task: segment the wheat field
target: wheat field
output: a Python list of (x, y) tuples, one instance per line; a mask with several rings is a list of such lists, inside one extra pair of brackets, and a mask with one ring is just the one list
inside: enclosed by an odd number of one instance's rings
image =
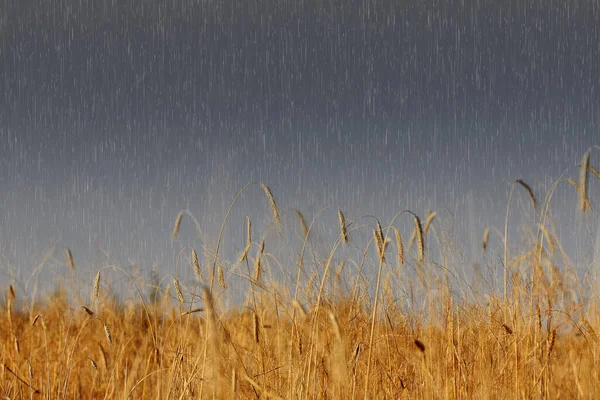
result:
[[(582, 278), (564, 250), (551, 221), (550, 201), (554, 192), (576, 190), (579, 200), (572, 209), (584, 218), (594, 212), (587, 188), (599, 176), (588, 151), (579, 165), (578, 181), (562, 175), (543, 197), (538, 198), (525, 180), (515, 180), (510, 190), (505, 226), (488, 228), (481, 232), (481, 254), (495, 250), (499, 256), (493, 262), (501, 280), (484, 292), (458, 280), (451, 258), (461, 253), (444, 233), (435, 211), (422, 216), (404, 209), (389, 223), (365, 217), (350, 219), (346, 210), (328, 208), (322, 213), (334, 214), (340, 225), (331, 228), (337, 233), (328, 242), (311, 235), (315, 225), (296, 210), (295, 224), (284, 224), (277, 199), (265, 184), (259, 183), (273, 232), (294, 231), (294, 262), (276, 260), (266, 232), (254, 232), (251, 219), (235, 222), (245, 224), (243, 251), (230, 261), (221, 255), (223, 229), (232, 223), (226, 214), (215, 246), (198, 249), (181, 244), (181, 263), (192, 272), (193, 280), (178, 276), (165, 277), (155, 291), (120, 265), (107, 265), (94, 273), (95, 279), (81, 283), (67, 283), (43, 299), (34, 301), (31, 293), (20, 293), (13, 285), (3, 288), (4, 301), (0, 309), (0, 399), (190, 399), (194, 398), (247, 399), (600, 399), (600, 314), (592, 283)], [(518, 237), (508, 225), (511, 201), (519, 197), (530, 200), (531, 218), (523, 218), (525, 237)], [(106, 283), (117, 277), (126, 281), (130, 292), (125, 301), (119, 300)], [(180, 226), (187, 216), (182, 212), (174, 218), (174, 227), (164, 227), (176, 244), (180, 239)], [(228, 303), (223, 299), (242, 282), (246, 288), (239, 304)], [(79, 268), (69, 248), (64, 251), (65, 271)], [(68, 289), (82, 286), (86, 288), (71, 294)], [(508, 243), (522, 243), (516, 252)], [(315, 249), (327, 245), (321, 257)], [(242, 195), (247, 185), (233, 201), (232, 207)], [(278, 268), (286, 274), (273, 274)]]

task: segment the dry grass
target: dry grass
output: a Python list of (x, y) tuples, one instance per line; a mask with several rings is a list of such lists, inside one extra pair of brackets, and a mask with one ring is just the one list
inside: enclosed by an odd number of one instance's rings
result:
[[(549, 251), (545, 251), (537, 237), (523, 239), (519, 254), (510, 254), (509, 287), (505, 303), (500, 282), (485, 295), (473, 291), (465, 282), (462, 287), (435, 276), (436, 268), (453, 269), (430, 250), (434, 243), (424, 244), (424, 236), (436, 214), (431, 212), (423, 225), (415, 213), (410, 226), (391, 226), (397, 243), (397, 262), (403, 270), (391, 268), (384, 256), (387, 240), (378, 221), (375, 227), (349, 225), (359, 232), (347, 246), (348, 228), (342, 213), (338, 211), (339, 227), (331, 227), (336, 236), (326, 262), (306, 257), (297, 275), (298, 263), (274, 262), (262, 239), (253, 260), (248, 255), (252, 245), (250, 219), (247, 224), (243, 255), (233, 262), (215, 256), (219, 286), (214, 289), (173, 276), (174, 296), (167, 289), (152, 301), (138, 288), (144, 285), (130, 278), (133, 296), (121, 304), (108, 290), (112, 278), (122, 269), (105, 267), (93, 278), (91, 306), (70, 303), (61, 291), (37, 303), (11, 286), (4, 288), (4, 302), (0, 309), (0, 397), (9, 399), (42, 398), (153, 398), (178, 399), (207, 398), (364, 399), (390, 399), (437, 398), (452, 399), (485, 398), (494, 399), (599, 398), (600, 310), (596, 301), (582, 302), (586, 288), (563, 258), (560, 238), (540, 221), (529, 222), (532, 231), (539, 229)], [(246, 299), (236, 307), (224, 308), (228, 293), (241, 282), (247, 286)], [(491, 251), (499, 258), (504, 249), (501, 241), (488, 243), (490, 228), (484, 232), (483, 251), (492, 262)], [(413, 228), (416, 252), (404, 251), (400, 230)], [(276, 263), (293, 280), (272, 281), (270, 270)], [(279, 212), (269, 189), (263, 185), (274, 220), (280, 222)], [(298, 213), (303, 234), (297, 246), (311, 245), (304, 218)], [(378, 248), (374, 257), (359, 245), (361, 235)], [(235, 266), (245, 264), (249, 273), (234, 283)], [(347, 266), (335, 273), (335, 280), (327, 274), (331, 263)], [(532, 271), (542, 286), (534, 291), (527, 277)], [(200, 275), (198, 255), (191, 249), (194, 273)], [(378, 267), (377, 286), (365, 270)], [(341, 254), (356, 247), (361, 256), (355, 259)], [(440, 253), (448, 254), (454, 248), (449, 243)], [(532, 189), (518, 181), (527, 190), (535, 206)], [(502, 264), (494, 265), (501, 276)], [(289, 288), (298, 286), (296, 296)]]

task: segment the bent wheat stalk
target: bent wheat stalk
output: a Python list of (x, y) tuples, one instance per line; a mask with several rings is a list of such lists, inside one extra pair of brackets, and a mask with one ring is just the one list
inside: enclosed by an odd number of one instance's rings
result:
[(508, 271), (509, 267), (508, 262), (508, 233), (509, 217), (510, 207), (515, 186), (515, 183), (517, 183), (524, 187), (528, 194), (532, 202), (534, 209), (536, 208), (537, 204), (534, 196), (531, 187), (527, 184), (521, 179), (517, 179), (512, 183), (507, 206), (507, 210), (505, 220), (504, 245), (504, 254), (503, 261), (504, 265), (503, 278), (503, 299), (504, 303), (503, 307), (504, 311), (504, 318), (506, 321), (506, 303), (507, 297), (508, 275)]
[(238, 192), (230, 205), (226, 214), (220, 230), (215, 251), (211, 273), (210, 291), (212, 294), (216, 272), (217, 274), (217, 268), (218, 256), (224, 230), (227, 221), (235, 204), (241, 195), (250, 185), (257, 184), (261, 186), (269, 202), (272, 213), (276, 224), (280, 224), (280, 214), (271, 191), (264, 183), (258, 182), (249, 182)]

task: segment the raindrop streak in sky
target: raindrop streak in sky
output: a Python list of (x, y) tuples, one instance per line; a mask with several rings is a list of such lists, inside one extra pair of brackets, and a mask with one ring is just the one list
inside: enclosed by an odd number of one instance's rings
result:
[[(41, 273), (59, 283), (64, 273), (63, 247), (70, 247), (76, 260), (87, 268), (78, 272), (83, 280), (107, 262), (126, 266), (134, 262), (145, 272), (156, 267), (160, 274), (194, 275), (169, 237), (177, 212), (186, 208), (199, 220), (209, 247), (214, 245), (224, 215), (238, 190), (250, 181), (264, 181), (277, 197), (288, 231), (297, 232), (294, 209), (300, 209), (310, 218), (321, 208), (332, 205), (319, 224), (325, 229), (337, 227), (335, 209), (342, 208), (350, 220), (370, 213), (386, 224), (397, 211), (409, 208), (425, 218), (428, 209), (436, 210), (471, 263), (478, 260), (479, 239), (488, 224), (502, 230), (511, 181), (520, 178), (531, 184), (541, 201), (554, 180), (568, 168), (567, 176), (577, 177), (576, 165), (589, 147), (600, 143), (600, 7), (597, 2), (569, 1), (343, 1), (254, 0), (237, 2), (179, 0), (160, 4), (139, 0), (109, 1), (65, 0), (44, 2), (7, 2), (0, 14), (0, 245), (1, 285), (31, 277), (47, 250), (55, 249)], [(244, 217), (249, 215), (260, 233), (269, 225), (268, 206), (259, 187), (254, 185), (242, 197), (234, 209), (224, 237), (223, 253), (232, 260), (243, 246)], [(584, 247), (574, 239), (576, 194), (564, 184), (553, 199), (552, 210), (564, 245)], [(524, 193), (517, 193), (511, 219), (512, 236), (517, 242), (519, 221), (533, 218)], [(193, 225), (186, 218), (181, 234), (183, 242), (200, 248)], [(590, 181), (590, 201), (600, 203), (600, 182)], [(598, 218), (590, 217), (587, 227), (595, 238)], [(600, 167), (600, 151), (592, 152), (592, 164)]]

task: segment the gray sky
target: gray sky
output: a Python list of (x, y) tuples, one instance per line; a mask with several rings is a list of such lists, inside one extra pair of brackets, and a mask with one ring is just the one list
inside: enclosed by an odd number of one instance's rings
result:
[[(11, 274), (27, 279), (47, 248), (54, 246), (54, 282), (62, 275), (63, 248), (68, 246), (83, 264), (103, 264), (97, 248), (105, 249), (111, 262), (125, 264), (131, 259), (147, 270), (155, 263), (163, 275), (173, 273), (179, 248), (168, 240), (177, 211), (189, 208), (213, 242), (230, 202), (246, 182), (258, 180), (270, 186), (281, 208), (288, 231), (299, 231), (292, 209), (299, 208), (310, 218), (324, 206), (335, 207), (323, 216), (322, 226), (335, 228), (335, 208), (343, 208), (349, 220), (372, 213), (386, 224), (397, 211), (408, 208), (424, 217), (429, 208), (448, 221), (469, 254), (488, 224), (501, 230), (511, 181), (520, 177), (531, 185), (541, 201), (554, 180), (569, 167), (568, 176), (577, 177), (576, 165), (587, 148), (600, 142), (600, 57), (600, 4), (596, 1), (328, 1), (316, 3), (307, 1), (175, 1), (159, 5), (140, 0), (110, 1), (3, 2), (0, 12), (0, 211), (0, 282), (9, 282)], [(225, 235), (224, 252), (233, 256), (243, 245), (243, 216), (250, 216), (259, 230), (269, 224), (267, 205), (259, 188), (253, 187), (240, 199)], [(552, 207), (567, 242), (577, 243), (571, 236), (576, 196), (568, 185), (561, 185)], [(519, 244), (517, 225), (528, 208), (527, 198), (519, 194), (515, 206), (515, 247)], [(200, 247), (190, 223), (182, 233), (184, 243)], [(599, 197), (600, 182), (590, 181), (591, 200)], [(590, 217), (587, 228), (595, 235), (597, 219)], [(87, 266), (81, 274), (94, 274), (94, 266)], [(600, 158), (597, 151), (592, 153), (592, 164)], [(322, 237), (328, 249), (333, 241)]]

